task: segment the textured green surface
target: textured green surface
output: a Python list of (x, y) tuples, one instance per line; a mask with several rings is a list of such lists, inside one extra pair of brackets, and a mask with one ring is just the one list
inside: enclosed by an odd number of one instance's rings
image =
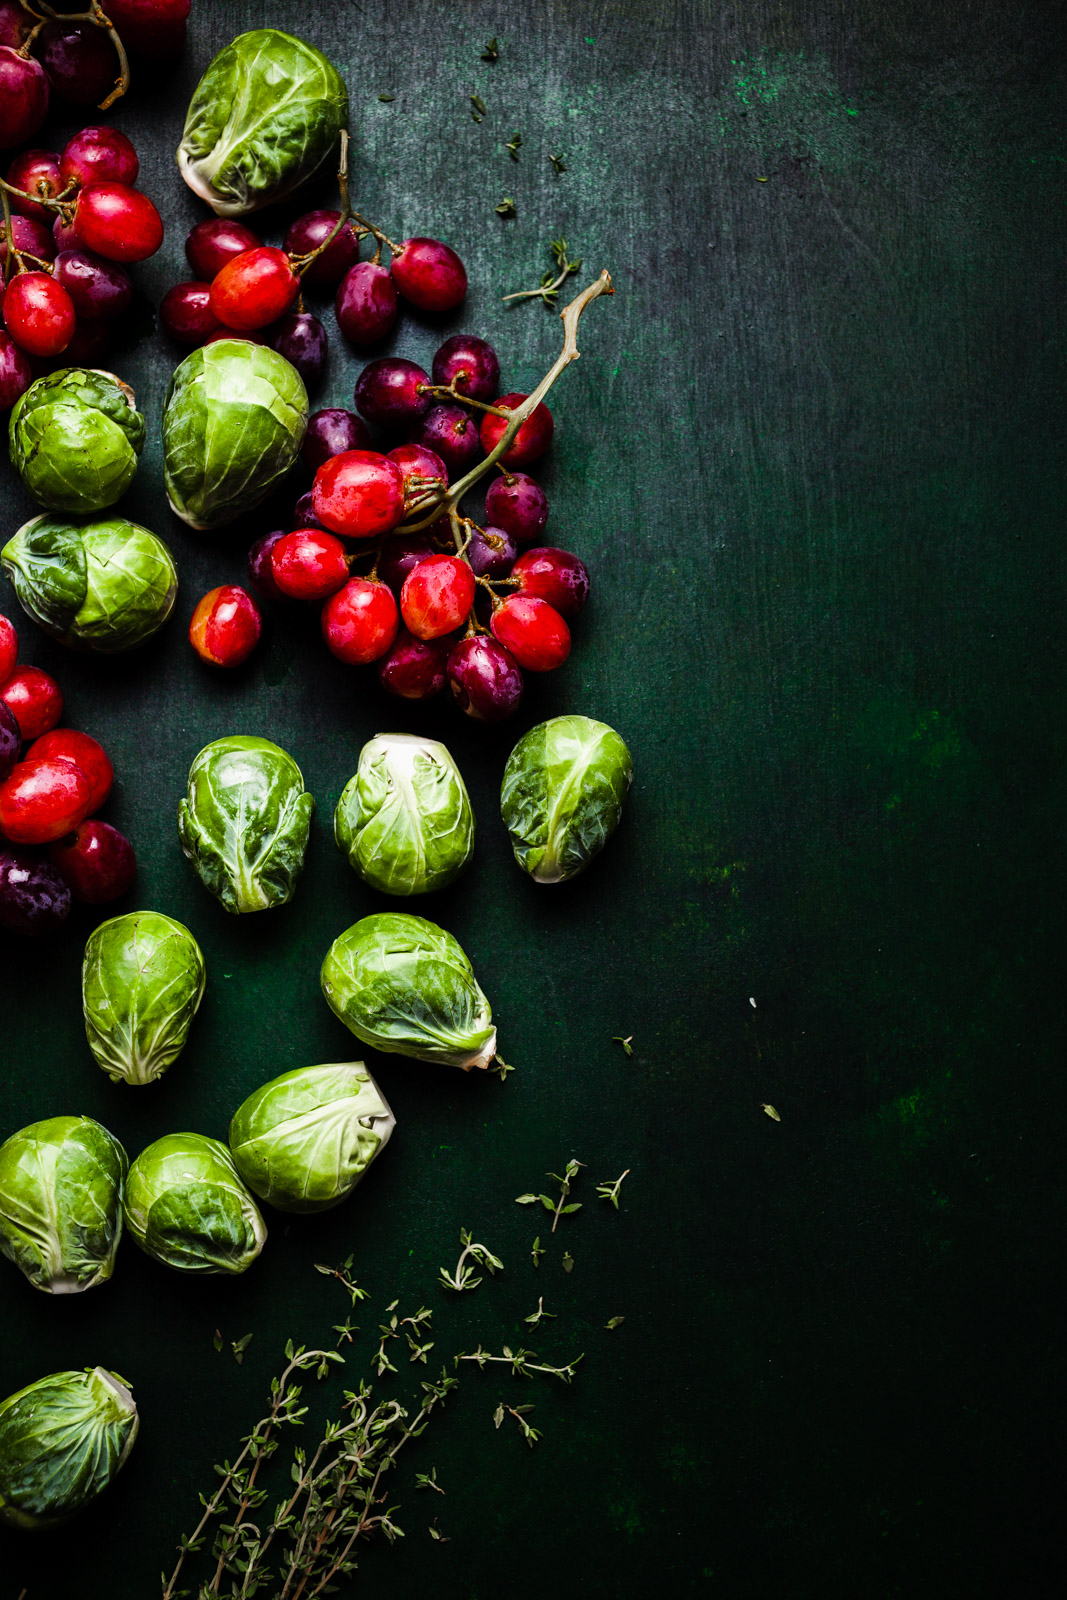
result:
[[(315, 1341), (343, 1308), (308, 1263), (352, 1254), (369, 1289), (364, 1349), (386, 1301), (435, 1307), (437, 1351), (519, 1338), (540, 1293), (559, 1318), (536, 1344), (551, 1360), (588, 1352), (574, 1388), (524, 1393), (546, 1438), (533, 1452), (490, 1418), (518, 1386), (475, 1371), (393, 1484), (405, 1543), (365, 1555), (366, 1592), (472, 1600), (543, 1596), (989, 1596), (1053, 1593), (1054, 1415), (1063, 1381), (1052, 1326), (1062, 1278), (1062, 524), (1064, 93), (1054, 5), (977, 0), (550, 4), (201, 4), (185, 62), (118, 110), (169, 223), (164, 250), (137, 275), (152, 300), (185, 272), (180, 243), (200, 210), (171, 165), (185, 99), (213, 51), (240, 29), (273, 21), (329, 49), (350, 83), (357, 201), (395, 237), (424, 230), (454, 242), (472, 270), (469, 303), (447, 328), (480, 331), (498, 344), (508, 388), (527, 389), (555, 352), (558, 326), (536, 306), (503, 309), (500, 294), (537, 280), (559, 232), (620, 291), (587, 314), (582, 359), (557, 389), (549, 533), (590, 562), (595, 590), (566, 669), (534, 685), (514, 726), (486, 733), (441, 706), (404, 712), (321, 650), (313, 615), (279, 618), (246, 670), (226, 677), (193, 662), (182, 634), (197, 595), (239, 575), (249, 530), (195, 537), (164, 510), (157, 419), (175, 356), (155, 337), (121, 360), (152, 431), (126, 511), (174, 547), (182, 580), (175, 620), (135, 661), (77, 661), (25, 624), (23, 654), (61, 676), (73, 723), (104, 738), (120, 778), (107, 814), (133, 837), (143, 866), (136, 901), (186, 921), (206, 951), (209, 989), (185, 1054), (158, 1086), (110, 1086), (84, 1048), (77, 1004), (83, 913), (48, 959), (4, 947), (3, 1131), (61, 1112), (87, 1111), (136, 1150), (173, 1127), (223, 1136), (232, 1111), (260, 1080), (353, 1052), (318, 993), (318, 965), (332, 937), (380, 904), (335, 852), (328, 819), (366, 737), (384, 729), (423, 731), (448, 742), (468, 783), (480, 830), (472, 869), (428, 909), (469, 952), (517, 1071), (506, 1084), (384, 1058), (369, 1061), (399, 1121), (390, 1146), (351, 1202), (318, 1219), (271, 1218), (265, 1254), (239, 1282), (182, 1282), (123, 1245), (113, 1283), (77, 1301), (48, 1302), (0, 1262), (0, 1368), (7, 1393), (56, 1368), (102, 1362), (131, 1379), (145, 1419), (133, 1464), (91, 1519), (36, 1544), (0, 1533), (2, 1600), (149, 1600), (173, 1539), (256, 1409), (285, 1336)], [(291, 905), (259, 917), (227, 918), (181, 860), (173, 820), (189, 761), (209, 738), (263, 733), (293, 752), (319, 805), (306, 870)], [(637, 777), (619, 833), (587, 875), (556, 891), (523, 879), (495, 813), (495, 793), (512, 739), (538, 720), (567, 710), (609, 721), (631, 746)], [(510, 1201), (571, 1154), (588, 1163), (584, 1199), (535, 1275), (526, 1252), (539, 1221)], [(506, 1273), (453, 1305), (431, 1284), (467, 1224), (505, 1259)], [(322, 403), (348, 403), (358, 366), (336, 343)], [(406, 318), (392, 348), (425, 362), (441, 330)], [(619, 1217), (593, 1198), (593, 1183), (631, 1166)], [(255, 1336), (242, 1368), (211, 1348), (214, 1329)], [(449, 1496), (413, 1495), (411, 1473), (434, 1465)], [(29, 513), (5, 479), (3, 533)], [(495, 32), (501, 61), (477, 59)]]

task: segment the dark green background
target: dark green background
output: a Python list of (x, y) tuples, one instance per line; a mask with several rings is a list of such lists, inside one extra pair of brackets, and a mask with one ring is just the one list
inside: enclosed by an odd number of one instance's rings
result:
[[(404, 1544), (365, 1553), (364, 1588), (461, 1600), (586, 1595), (987, 1596), (1052, 1594), (1062, 1261), (1062, 428), (1063, 64), (1054, 5), (978, 0), (548, 4), (376, 0), (349, 5), (197, 3), (187, 55), (171, 76), (146, 73), (113, 118), (134, 136), (168, 239), (136, 278), (152, 302), (185, 271), (181, 241), (202, 212), (172, 161), (187, 95), (213, 52), (243, 27), (274, 22), (326, 47), (352, 90), (356, 202), (395, 237), (422, 230), (452, 241), (472, 273), (468, 304), (449, 324), (493, 339), (509, 388), (529, 389), (557, 351), (558, 323), (538, 306), (501, 307), (502, 293), (537, 281), (558, 234), (619, 289), (584, 319), (581, 360), (556, 388), (550, 535), (589, 562), (595, 589), (566, 668), (531, 686), (516, 723), (486, 732), (441, 705), (406, 709), (324, 654), (311, 617), (274, 616), (249, 668), (225, 677), (195, 662), (183, 634), (197, 595), (241, 576), (244, 547), (270, 514), (234, 538), (194, 536), (164, 510), (157, 423), (175, 352), (155, 334), (118, 359), (150, 418), (151, 442), (126, 507), (173, 543), (183, 579), (175, 621), (143, 654), (107, 664), (70, 657), (24, 622), (23, 655), (61, 677), (72, 723), (104, 739), (120, 778), (106, 814), (134, 839), (142, 869), (133, 900), (187, 920), (206, 949), (210, 986), (188, 1050), (162, 1084), (139, 1092), (109, 1085), (86, 1053), (77, 1004), (84, 911), (48, 949), (3, 946), (2, 1132), (72, 1109), (98, 1116), (134, 1150), (173, 1127), (221, 1134), (244, 1093), (279, 1070), (357, 1053), (318, 995), (317, 969), (331, 937), (376, 904), (334, 852), (329, 816), (369, 734), (398, 726), (446, 738), (468, 780), (480, 824), (477, 860), (460, 886), (426, 908), (459, 936), (493, 1002), (514, 1076), (505, 1085), (395, 1060), (373, 1062), (400, 1122), (393, 1144), (354, 1201), (326, 1218), (273, 1226), (264, 1256), (241, 1282), (187, 1283), (124, 1246), (113, 1284), (73, 1302), (35, 1295), (5, 1264), (0, 1285), (0, 1372), (5, 1393), (54, 1368), (106, 1362), (134, 1382), (144, 1421), (133, 1465), (95, 1512), (42, 1541), (0, 1533), (2, 1600), (147, 1600), (212, 1471), (254, 1417), (286, 1336), (317, 1343), (343, 1304), (309, 1263), (353, 1253), (370, 1301), (360, 1351), (387, 1300), (435, 1308), (437, 1353), (519, 1338), (540, 1293), (558, 1318), (534, 1344), (551, 1360), (587, 1352), (579, 1382), (525, 1394), (546, 1437), (534, 1452), (491, 1414), (519, 1385), (468, 1369), (453, 1406), (394, 1476)], [(193, 754), (228, 732), (265, 733), (293, 751), (320, 805), (306, 873), (289, 908), (238, 922), (219, 911), (179, 856), (173, 814)], [(582, 881), (548, 891), (513, 866), (494, 800), (510, 743), (532, 722), (568, 709), (608, 720), (630, 741), (638, 775), (620, 835)], [(510, 1202), (571, 1155), (588, 1163), (583, 1198), (535, 1275), (527, 1253), (539, 1220)], [(432, 1286), (465, 1224), (499, 1250), (507, 1272), (459, 1303)], [(321, 403), (348, 403), (360, 364), (336, 338)], [(442, 331), (406, 315), (388, 347), (426, 363)], [(619, 1216), (594, 1198), (593, 1183), (632, 1167)], [(214, 1328), (255, 1337), (243, 1368), (211, 1347)], [(434, 1464), (448, 1498), (413, 1494), (412, 1473)], [(5, 478), (3, 532), (31, 509)], [(500, 62), (478, 60), (495, 32)]]

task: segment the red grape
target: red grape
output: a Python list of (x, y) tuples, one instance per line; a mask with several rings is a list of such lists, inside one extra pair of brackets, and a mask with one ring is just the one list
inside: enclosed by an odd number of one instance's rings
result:
[(348, 578), (349, 559), (343, 543), (330, 532), (323, 533), (314, 529), (301, 529), (285, 534), (271, 549), (271, 569), (275, 584), (282, 593), (294, 599), (321, 600), (335, 593)]
[(112, 43), (106, 32), (90, 23), (64, 19), (47, 22), (38, 39), (40, 58), (55, 93), (72, 104), (86, 106), (96, 104), (107, 96), (120, 74), (117, 57)]
[[(248, 553), (247, 568), (251, 582), (264, 598), (278, 602), (285, 602), (290, 598), (279, 589), (274, 580), (271, 556), (274, 547), (285, 535), (285, 530), (275, 530), (263, 536), (253, 544)], [(306, 525), (299, 522), (298, 527), (302, 529)]]
[(399, 467), (384, 455), (368, 450), (344, 451), (325, 462), (317, 471), (312, 490), (314, 514), (333, 532), (356, 538), (370, 538), (389, 531), (402, 517), (404, 505), (404, 479)]
[(398, 598), (408, 573), (417, 565), (435, 553), (433, 545), (424, 534), (393, 535), (384, 540), (378, 564), (378, 574)]
[(88, 904), (107, 904), (128, 892), (136, 875), (136, 858), (132, 846), (124, 835), (108, 823), (93, 819), (82, 822), (70, 833), (49, 846), (49, 857), (69, 886), (75, 899)]
[(273, 247), (263, 246), (245, 252), (225, 265), (212, 281), (210, 302), (213, 313), (226, 327), (240, 331), (258, 330), (277, 320), (288, 310), (299, 293), (300, 284), (284, 251)]
[[(16, 250), (23, 254), (35, 257), (42, 261), (51, 262), (55, 260), (57, 247), (53, 231), (43, 224), (34, 220), (16, 215), (12, 217), (12, 234)], [(0, 229), (0, 268), (6, 263), (7, 251), (7, 241), (2, 229)]]
[(49, 78), (38, 60), (22, 57), (12, 46), (2, 45), (0, 49), (0, 149), (7, 149), (23, 144), (33, 137), (44, 121), (48, 110), (50, 95)]
[(43, 272), (28, 272), (20, 275), (8, 283), (3, 305), (4, 319), (9, 333), (23, 351), (32, 356), (50, 357), (64, 351), (70, 343), (75, 329), (75, 310), (70, 296), (60, 282)]
[(354, 399), (357, 411), (370, 423), (391, 430), (407, 429), (424, 417), (431, 404), (431, 396), (424, 392), (430, 385), (429, 375), (415, 363), (401, 358), (387, 357), (372, 362), (365, 367), (356, 383)]
[(416, 308), (431, 312), (442, 312), (454, 309), (464, 300), (467, 290), (467, 275), (460, 257), (447, 245), (426, 237), (414, 237), (402, 242), (392, 260), (390, 270), (397, 289)]
[(17, 844), (44, 844), (61, 837), (79, 824), (87, 816), (91, 800), (91, 784), (79, 767), (64, 757), (21, 761), (0, 787), (0, 834)]
[(461, 406), (450, 403), (433, 405), (413, 434), (414, 441), (433, 450), (442, 458), (453, 481), (463, 476), (484, 455), (477, 425)]
[(163, 59), (177, 54), (184, 44), (187, 18), (191, 8), (191, 0), (108, 0), (107, 13), (120, 33), (126, 47), (151, 59)]
[(391, 590), (382, 582), (354, 577), (327, 600), (323, 608), (321, 622), (323, 636), (330, 653), (348, 664), (363, 665), (379, 659), (392, 645), (399, 627), (397, 603)]
[(223, 266), (250, 250), (261, 247), (263, 241), (249, 228), (235, 219), (213, 218), (198, 223), (190, 231), (185, 242), (185, 252), (190, 265), (198, 280), (211, 283)]
[[(358, 259), (359, 240), (352, 223), (348, 221), (328, 246), (302, 274), (303, 283), (334, 288)], [(341, 213), (333, 210), (315, 210), (296, 219), (285, 234), (284, 248), (291, 257), (303, 257), (319, 247), (338, 225)]]
[(62, 758), (70, 761), (82, 771), (90, 786), (89, 816), (101, 808), (111, 792), (114, 777), (112, 764), (100, 743), (90, 736), (72, 729), (58, 728), (39, 737), (27, 749), (26, 760), (31, 761), (53, 758)]
[(246, 660), (257, 644), (261, 630), (261, 616), (255, 600), (240, 586), (224, 585), (213, 589), (203, 596), (194, 610), (189, 628), (189, 640), (199, 657), (207, 663), (227, 668), (236, 667)]
[(299, 497), (294, 506), (289, 526), (291, 531), (309, 528), (316, 528), (322, 531), (330, 531), (315, 517), (313, 507), (313, 496), (310, 490)]
[(424, 640), (439, 638), (461, 626), (468, 616), (474, 601), (476, 586), (470, 566), (460, 557), (440, 554), (431, 556), (414, 567), (405, 579), (401, 593), (401, 612), (406, 626), (413, 635)]
[(117, 183), (91, 183), (79, 191), (75, 204), (73, 230), (77, 242), (109, 260), (126, 263), (144, 261), (159, 249), (164, 235), (163, 223), (153, 203), (139, 191)]
[(397, 291), (388, 270), (379, 264), (366, 260), (351, 267), (342, 281), (336, 297), (335, 308), (338, 325), (346, 338), (360, 349), (377, 343), (389, 333), (395, 323), (397, 314)]
[(500, 374), (499, 361), (493, 348), (487, 341), (472, 335), (460, 334), (446, 340), (435, 353), (432, 365), (432, 378), (435, 385), (446, 387), (453, 386), (457, 392), (475, 400), (489, 401), (497, 391)]
[(34, 19), (23, 8), (19, 0), (0, 0), (0, 44), (13, 46), (17, 48), (21, 46), (34, 25)]
[(516, 594), (509, 597), (493, 611), (490, 626), (494, 635), (510, 652), (523, 670), (539, 672), (553, 670), (563, 664), (570, 652), (570, 632), (566, 621), (552, 606), (542, 599)]
[(542, 534), (548, 518), (548, 502), (544, 492), (534, 479), (523, 473), (508, 473), (493, 482), (486, 494), (485, 513), (487, 520), (497, 527), (511, 534), (520, 547), (536, 542)]
[(33, 371), (28, 356), (18, 348), (13, 339), (4, 331), (0, 329), (0, 412), (8, 411), (28, 388), (33, 380)]
[(502, 529), (490, 526), (484, 529), (474, 528), (465, 553), (475, 575), (492, 579), (506, 577), (510, 573), (518, 552), (516, 544), (512, 536)]
[(19, 646), (16, 630), (8, 618), (0, 613), (0, 687), (4, 684), (14, 670), (17, 663)]
[(132, 299), (132, 285), (128, 276), (121, 266), (82, 250), (62, 251), (57, 257), (54, 266), (54, 278), (67, 290), (78, 318), (99, 318), (108, 320), (123, 314)]
[(196, 346), (206, 342), (210, 336), (220, 332), (220, 324), (210, 307), (210, 284), (190, 281), (173, 285), (164, 296), (159, 309), (160, 322), (165, 332), (177, 343)]
[(82, 242), (78, 236), (73, 224), (68, 225), (61, 215), (57, 215), (52, 224), (49, 259), (55, 260), (56, 251), (70, 250), (79, 248)]
[(475, 720), (490, 722), (501, 721), (515, 712), (522, 698), (524, 683), (521, 671), (512, 655), (499, 643), (483, 634), (475, 634), (461, 640), (452, 648), (447, 665), (448, 677), (454, 698), (460, 709)]
[[(7, 170), (6, 181), (26, 194), (54, 198), (63, 188), (58, 154), (37, 148), (21, 152)], [(51, 226), (53, 213), (35, 199), (8, 195), (12, 212)]]
[[(523, 421), (509, 447), (499, 459), (502, 465), (511, 468), (526, 466), (544, 455), (551, 443), (554, 425), (552, 415), (543, 401), (535, 409), (532, 414)], [(481, 442), (486, 454), (490, 454), (503, 436), (508, 424), (504, 418), (486, 412), (481, 422)], [(493, 405), (506, 410), (515, 410), (529, 397), (518, 393), (511, 393), (495, 400)]]
[(523, 553), (514, 564), (512, 576), (520, 580), (519, 593), (545, 600), (563, 616), (570, 617), (582, 609), (589, 595), (589, 574), (585, 564), (576, 556), (555, 547), (532, 548)]
[(326, 366), (328, 347), (326, 331), (321, 321), (310, 312), (289, 312), (269, 329), (269, 341), (272, 347), (298, 371), (307, 389), (311, 390), (320, 383)]
[(99, 182), (111, 182), (130, 187), (135, 186), (139, 173), (139, 160), (133, 144), (123, 132), (105, 125), (94, 125), (83, 129), (68, 141), (59, 160), (63, 188), (72, 183), (83, 185)]
[(63, 706), (62, 694), (57, 681), (41, 669), (31, 666), (17, 667), (0, 686), (0, 701), (6, 703), (17, 719), (24, 740), (33, 740), (55, 727), (61, 718)]
[(54, 865), (33, 850), (0, 848), (0, 927), (24, 936), (43, 936), (55, 930), (69, 914), (71, 903), (70, 889)]
[(22, 740), (18, 723), (13, 712), (0, 700), (0, 783), (6, 780), (16, 764)]
[(324, 462), (346, 451), (359, 450), (373, 451), (372, 437), (364, 422), (352, 412), (338, 408), (327, 408), (311, 414), (301, 452), (302, 462), (314, 474)]
[(447, 640), (425, 641), (414, 637), (401, 627), (393, 644), (380, 661), (378, 667), (379, 682), (386, 691), (399, 697), (411, 700), (422, 700), (433, 696), (444, 688), (449, 647)]
[(404, 444), (388, 452), (388, 458), (398, 465), (404, 477), (406, 495), (409, 499), (428, 492), (431, 484), (413, 482), (414, 479), (437, 480), (445, 487), (448, 482), (448, 473), (444, 462), (436, 452), (420, 444)]

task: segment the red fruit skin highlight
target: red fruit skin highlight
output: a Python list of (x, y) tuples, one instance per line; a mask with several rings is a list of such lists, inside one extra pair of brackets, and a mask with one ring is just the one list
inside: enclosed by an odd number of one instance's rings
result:
[(474, 576), (468, 564), (462, 558), (441, 554), (432, 556), (413, 567), (405, 579), (401, 592), (401, 612), (406, 626), (415, 637), (425, 640), (440, 638), (461, 626), (469, 614), (474, 601), (476, 589)]
[(15, 844), (46, 844), (67, 834), (87, 816), (91, 802), (91, 785), (82, 770), (71, 761), (59, 756), (37, 760), (20, 762), (0, 788), (0, 833)]
[(271, 549), (271, 569), (275, 584), (283, 594), (295, 599), (322, 600), (335, 593), (345, 582), (348, 576), (348, 558), (344, 545), (332, 533), (311, 529), (299, 529), (284, 535)]
[(328, 649), (337, 658), (351, 665), (365, 665), (379, 659), (392, 645), (399, 629), (399, 614), (396, 601), (390, 589), (383, 583), (362, 578), (352, 578), (325, 603), (321, 619), (322, 633)]
[(90, 784), (90, 815), (102, 807), (111, 792), (114, 776), (112, 764), (104, 749), (97, 740), (77, 730), (58, 728), (36, 739), (27, 750), (26, 757), (28, 761), (57, 757), (69, 760), (79, 767)]
[(564, 618), (545, 601), (519, 594), (511, 596), (493, 611), (490, 627), (493, 634), (524, 670), (537, 672), (550, 671), (562, 665), (570, 651), (570, 631)]
[[(498, 458), (501, 465), (510, 468), (523, 468), (543, 456), (551, 444), (554, 428), (554, 420), (547, 406), (542, 401), (522, 423), (507, 450)], [(481, 423), (480, 435), (483, 448), (488, 455), (499, 443), (508, 425), (507, 419), (486, 412)], [(509, 411), (517, 409), (529, 396), (513, 392), (495, 400), (494, 405)]]
[(0, 699), (6, 703), (18, 721), (23, 740), (30, 741), (49, 731), (57, 725), (62, 715), (63, 705), (62, 693), (56, 680), (42, 670), (32, 666), (24, 666), (15, 669), (0, 687)]
[(333, 532), (355, 538), (370, 538), (389, 531), (401, 520), (404, 507), (404, 478), (399, 465), (375, 451), (352, 450), (336, 455), (322, 465), (316, 474), (312, 490), (312, 503), (315, 516)]
[(198, 602), (190, 622), (189, 641), (199, 657), (207, 663), (225, 668), (233, 668), (245, 661), (255, 648), (261, 634), (261, 614), (253, 598), (241, 586), (225, 585), (211, 590)]
[(117, 183), (94, 183), (83, 188), (77, 197), (73, 225), (73, 231), (78, 242), (106, 259), (126, 263), (138, 262), (147, 259), (160, 248), (164, 235), (163, 222), (151, 200), (136, 190)]
[(264, 328), (287, 312), (299, 294), (300, 284), (284, 251), (273, 247), (264, 246), (239, 255), (222, 267), (211, 283), (210, 306), (213, 313), (224, 326), (242, 332), (252, 332)]
[(68, 885), (75, 899), (88, 904), (107, 904), (127, 893), (136, 877), (136, 857), (132, 845), (121, 832), (106, 822), (92, 819), (83, 822), (71, 833), (52, 843), (49, 848), (49, 857)]

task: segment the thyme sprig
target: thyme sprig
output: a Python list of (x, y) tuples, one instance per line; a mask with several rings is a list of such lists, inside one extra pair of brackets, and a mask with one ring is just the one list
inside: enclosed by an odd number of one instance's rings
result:
[[(550, 250), (556, 264), (556, 272), (550, 270), (544, 273), (537, 288), (514, 292), (504, 296), (504, 302), (538, 297), (549, 308), (558, 300), (559, 291), (568, 277), (579, 271), (582, 265), (582, 258), (570, 259), (566, 238), (550, 241)], [(518, 160), (518, 155), (513, 151), (513, 159)]]
[(472, 1353), (461, 1352), (453, 1358), (456, 1367), (462, 1361), (474, 1361), (482, 1370), (487, 1364), (502, 1363), (510, 1366), (513, 1374), (520, 1377), (529, 1377), (536, 1372), (555, 1377), (566, 1383), (573, 1382), (578, 1364), (584, 1359), (584, 1352), (562, 1367), (538, 1363), (529, 1359), (538, 1353), (520, 1347), (514, 1351), (507, 1345), (502, 1345), (502, 1354), (496, 1355), (484, 1350), (480, 1344)]
[(475, 1268), (480, 1266), (493, 1275), (499, 1270), (503, 1270), (503, 1262), (490, 1251), (487, 1246), (473, 1241), (468, 1230), (461, 1229), (460, 1238), (463, 1249), (454, 1272), (450, 1276), (444, 1267), (440, 1268), (438, 1282), (440, 1286), (459, 1292), (476, 1288), (483, 1281), (481, 1276), (474, 1276)]
[(551, 1233), (554, 1233), (561, 1215), (573, 1213), (582, 1208), (581, 1202), (568, 1202), (571, 1186), (578, 1172), (586, 1165), (572, 1158), (567, 1164), (563, 1176), (551, 1172), (546, 1174), (560, 1184), (560, 1193), (557, 1199), (543, 1194), (526, 1193), (516, 1198), (516, 1203), (522, 1205), (541, 1203), (553, 1216)]
[(494, 1425), (498, 1430), (503, 1422), (506, 1414), (512, 1415), (519, 1423), (527, 1443), (533, 1447), (543, 1434), (525, 1421), (526, 1415), (534, 1409), (533, 1404), (516, 1407), (506, 1406), (501, 1401), (494, 1414)]
[(624, 1180), (629, 1174), (632, 1169), (626, 1169), (614, 1182), (606, 1181), (597, 1185), (597, 1197), (610, 1201), (617, 1211), (619, 1207), (619, 1191)]

